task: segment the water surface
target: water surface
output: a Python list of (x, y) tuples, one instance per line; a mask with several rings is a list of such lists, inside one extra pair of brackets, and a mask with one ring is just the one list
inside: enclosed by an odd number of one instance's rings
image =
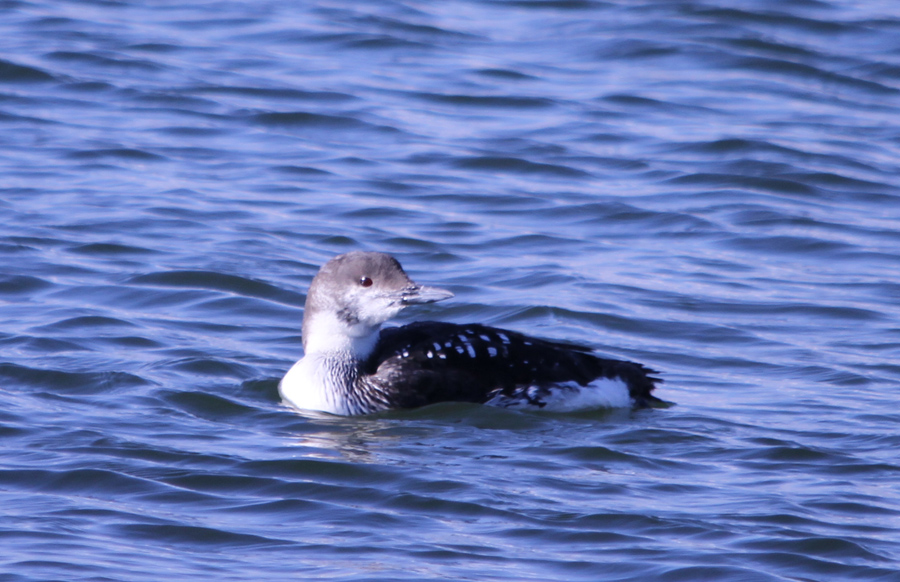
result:
[[(900, 20), (893, 2), (640, 2), (455, 0), (448, 2), (74, 2), (0, 1), (0, 376), (0, 570), (5, 581), (209, 579), (224, 580), (900, 580), (900, 476), (897, 390), (900, 379), (900, 192)], [(295, 412), (280, 404), (276, 381), (301, 354), (300, 327), (305, 290), (320, 263), (353, 248), (391, 252), (422, 283), (451, 288), (456, 299), (402, 314), (401, 320), (475, 321), (592, 346), (605, 355), (640, 361), (664, 373), (659, 396), (677, 404), (668, 409), (539, 414), (454, 404), (356, 419)]]

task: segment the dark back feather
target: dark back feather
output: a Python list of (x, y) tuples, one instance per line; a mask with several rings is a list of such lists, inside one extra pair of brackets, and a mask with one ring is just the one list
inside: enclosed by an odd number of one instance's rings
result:
[(410, 408), (445, 401), (455, 401), (484, 403), (499, 394), (511, 395), (523, 387), (551, 385), (572, 382), (585, 386), (597, 378), (619, 378), (625, 382), (637, 406), (646, 406), (657, 400), (651, 393), (658, 379), (649, 376), (654, 372), (637, 363), (598, 357), (582, 346), (534, 338), (510, 331), (477, 324), (463, 325), (439, 322), (418, 322), (406, 326), (383, 329), (374, 353), (365, 364), (363, 371), (367, 378), (395, 407)]

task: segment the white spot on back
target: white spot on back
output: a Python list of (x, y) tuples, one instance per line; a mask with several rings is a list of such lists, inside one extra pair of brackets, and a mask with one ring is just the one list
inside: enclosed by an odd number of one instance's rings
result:
[[(456, 335), (460, 341), (464, 344), (466, 350), (471, 358), (476, 358), (476, 353), (469, 339), (469, 336), (461, 334)], [(461, 346), (457, 346), (457, 350), (461, 355), (463, 352)], [(472, 334), (471, 330), (466, 330), (467, 333)]]

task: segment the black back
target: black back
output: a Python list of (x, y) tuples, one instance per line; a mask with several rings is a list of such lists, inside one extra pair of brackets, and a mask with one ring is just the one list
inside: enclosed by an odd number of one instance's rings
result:
[(365, 364), (363, 372), (368, 376), (367, 380), (377, 386), (393, 407), (410, 408), (445, 401), (455, 401), (483, 403), (500, 394), (511, 396), (530, 386), (543, 387), (572, 381), (584, 386), (598, 378), (620, 379), (625, 382), (637, 406), (646, 406), (658, 400), (651, 393), (659, 379), (650, 376), (654, 371), (636, 363), (597, 357), (586, 347), (534, 338), (518, 333), (477, 324), (463, 325), (439, 322), (418, 322), (406, 326), (383, 329), (374, 353)]

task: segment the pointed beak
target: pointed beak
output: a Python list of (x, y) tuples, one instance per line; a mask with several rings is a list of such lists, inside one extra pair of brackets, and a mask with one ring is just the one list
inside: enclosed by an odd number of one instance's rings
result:
[(440, 288), (423, 286), (413, 283), (404, 289), (401, 294), (401, 302), (405, 305), (431, 303), (449, 299), (455, 295), (451, 292)]

